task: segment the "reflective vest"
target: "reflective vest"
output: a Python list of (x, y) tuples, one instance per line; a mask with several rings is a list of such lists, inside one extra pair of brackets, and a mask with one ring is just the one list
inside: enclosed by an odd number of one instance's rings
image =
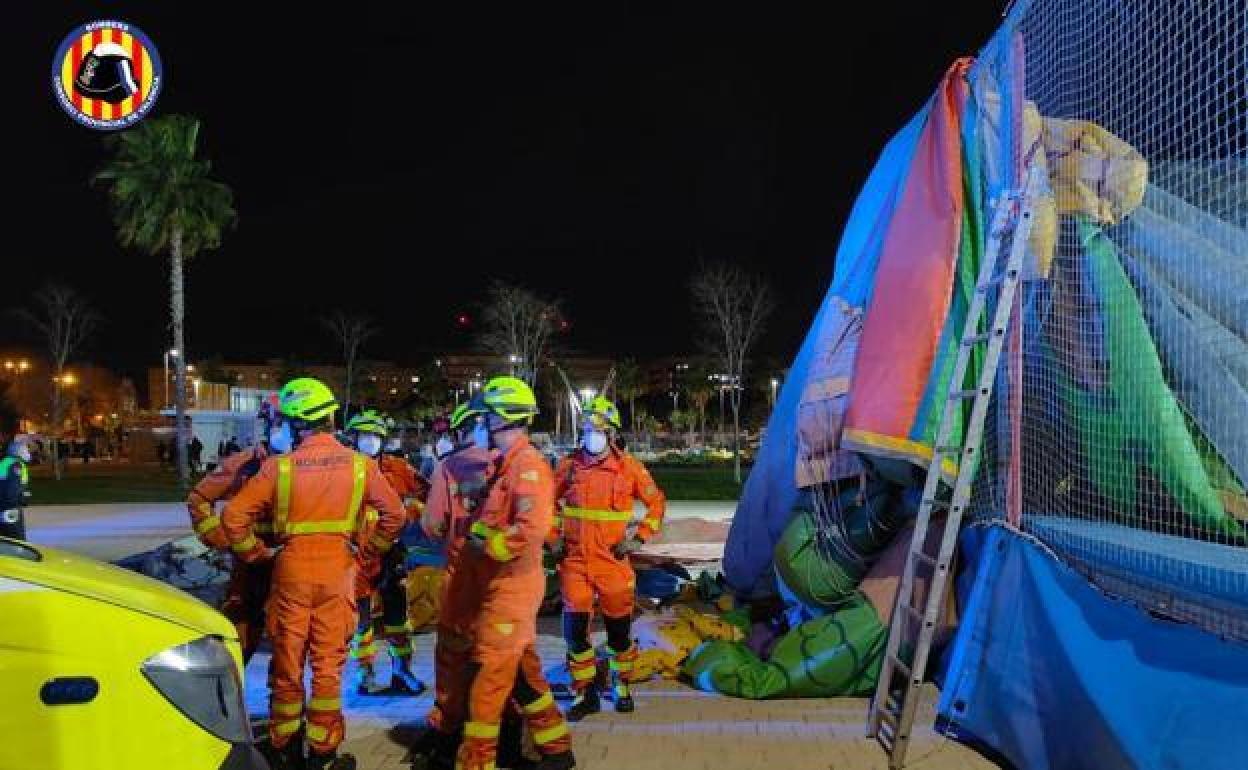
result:
[(289, 520), (293, 465), (290, 456), (283, 456), (278, 459), (277, 497), (272, 519), (273, 534), (287, 536), (311, 534), (340, 534), (349, 535), (355, 532), (365, 490), (367, 470), (366, 457), (357, 454), (352, 459), (353, 490), (348, 509), (340, 518), (316, 521), (293, 521)]
[(12, 456), (7, 456), (0, 460), (0, 479), (6, 478), (14, 465), (19, 466), (20, 479), (23, 486), (29, 486), (29, 473), (28, 468), (19, 458)]

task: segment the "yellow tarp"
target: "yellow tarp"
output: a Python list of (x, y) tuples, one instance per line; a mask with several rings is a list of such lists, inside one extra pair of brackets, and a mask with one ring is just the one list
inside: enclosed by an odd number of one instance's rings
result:
[(712, 615), (698, 612), (689, 607), (677, 606), (672, 610), (661, 614), (645, 615), (634, 622), (633, 630), (640, 652), (634, 675), (638, 681), (655, 676), (671, 679), (678, 678), (681, 665), (691, 652), (707, 640), (738, 640), (744, 637), (740, 629)]
[(439, 616), (445, 570), (439, 568), (425, 566), (416, 568), (407, 573), (406, 586), (410, 624), (413, 631), (432, 630), (436, 624)]

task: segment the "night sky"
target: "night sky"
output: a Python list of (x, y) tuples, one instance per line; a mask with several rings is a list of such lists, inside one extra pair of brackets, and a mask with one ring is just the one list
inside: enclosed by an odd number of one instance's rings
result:
[[(687, 280), (700, 258), (733, 260), (769, 274), (781, 299), (762, 353), (784, 361), (795, 351), (831, 278), (836, 245), (848, 208), (884, 142), (926, 100), (953, 57), (975, 53), (999, 23), (1002, 1), (949, 4), (854, 3), (852, 14), (829, 3), (810, 3), (808, 12), (761, 3), (739, 9), (684, 3), (646, 12), (611, 3), (538, 16), (534, 4), (465, 4), (463, 12), (432, 11), (422, 5), (294, 14), (211, 3), (20, 4), (9, 11), (7, 188), (4, 306), (23, 304), (36, 287), (52, 278), (84, 291), (106, 319), (84, 356), (129, 372), (158, 363), (167, 339), (167, 263), (116, 246), (104, 194), (87, 186), (86, 177), (103, 160), (102, 134), (76, 125), (55, 103), (49, 83), (50, 64), (60, 39), (76, 24), (107, 17), (135, 23), (153, 39), (164, 62), (166, 83), (154, 113), (185, 112), (203, 118), (203, 148), (235, 193), (240, 222), (219, 251), (202, 256), (188, 269), (188, 341), (192, 355), (252, 361), (291, 355), (313, 362), (337, 357), (316, 317), (336, 308), (371, 312), (385, 329), (365, 353), (398, 361), (419, 361), (426, 350), (471, 348), (472, 336), (453, 323), (497, 276), (563, 299), (572, 326), (564, 344), (586, 352), (640, 356), (689, 351), (694, 337), (687, 306)], [(34, 340), (7, 319), (0, 330), (0, 349)]]

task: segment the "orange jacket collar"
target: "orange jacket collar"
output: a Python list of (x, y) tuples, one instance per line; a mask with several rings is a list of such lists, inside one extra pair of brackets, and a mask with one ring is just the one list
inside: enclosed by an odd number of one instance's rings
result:
[(301, 441), (299, 445), (293, 451), (306, 448), (317, 448), (342, 447), (341, 443), (331, 434), (327, 433), (316, 433)]
[(522, 434), (512, 445), (506, 452), (500, 452), (501, 468), (505, 469), (515, 457), (517, 457), (524, 448), (533, 446), (528, 436)]
[(600, 467), (609, 470), (617, 470), (620, 466), (620, 454), (613, 446), (601, 457), (595, 457), (582, 448), (576, 451), (573, 462), (578, 468), (589, 468)]

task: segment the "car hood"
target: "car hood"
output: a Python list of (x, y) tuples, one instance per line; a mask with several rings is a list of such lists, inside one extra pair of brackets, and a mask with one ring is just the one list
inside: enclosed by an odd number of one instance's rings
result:
[(6, 577), (80, 595), (160, 618), (206, 635), (236, 638), (236, 631), (224, 616), (208, 605), (190, 595), (164, 583), (115, 566), (65, 551), (28, 544), (22, 544), (38, 555), (37, 559), (0, 555), (0, 576)]

